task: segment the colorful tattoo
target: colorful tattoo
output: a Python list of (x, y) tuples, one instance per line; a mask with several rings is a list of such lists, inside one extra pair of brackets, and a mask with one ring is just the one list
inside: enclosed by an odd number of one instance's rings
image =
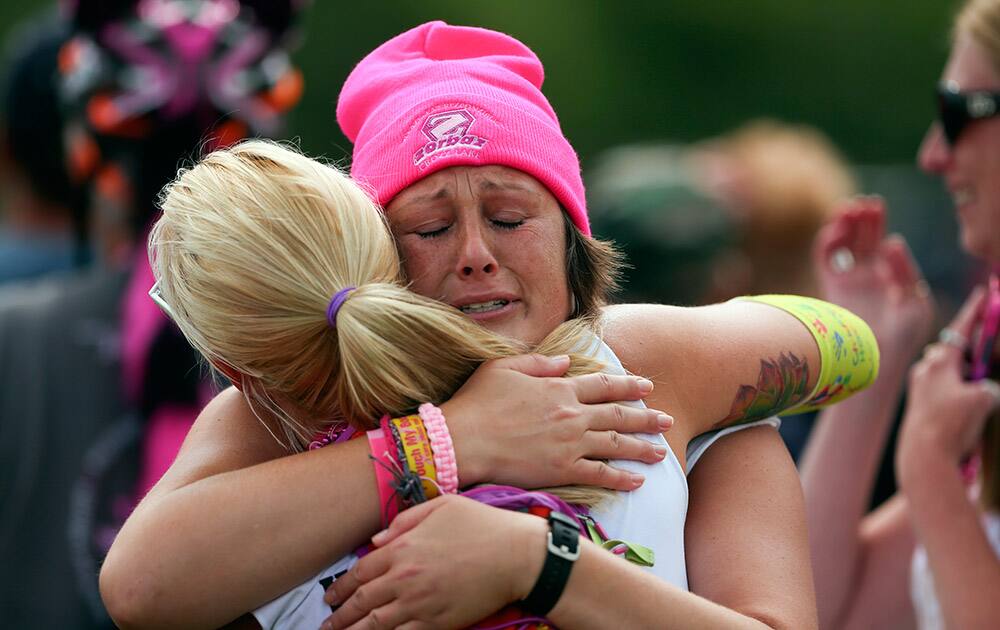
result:
[(761, 367), (756, 386), (744, 385), (740, 386), (728, 416), (712, 426), (714, 430), (740, 423), (751, 422), (772, 416), (781, 411), (791, 408), (803, 400), (808, 395), (809, 367), (806, 361), (789, 352), (780, 354), (778, 360), (760, 360)]
[(814, 389), (791, 413), (799, 413), (812, 410), (835, 403), (870, 385), (877, 378), (879, 361), (878, 345), (873, 333), (864, 321), (846, 309), (817, 299), (799, 296), (768, 295), (740, 298), (764, 303), (781, 308), (801, 321), (811, 333), (817, 345), (820, 355), (820, 369)]
[(837, 402), (870, 385), (877, 378), (879, 359), (878, 346), (873, 333), (864, 321), (842, 307), (809, 297), (785, 295), (745, 296), (737, 299), (764, 303), (781, 309), (795, 317), (810, 331), (819, 352), (819, 369), (813, 389), (807, 390), (811, 371), (807, 362), (790, 351), (781, 353), (778, 359), (760, 359), (761, 368), (756, 386), (740, 385), (728, 415), (713, 425), (713, 430), (760, 420), (778, 414), (801, 413)]

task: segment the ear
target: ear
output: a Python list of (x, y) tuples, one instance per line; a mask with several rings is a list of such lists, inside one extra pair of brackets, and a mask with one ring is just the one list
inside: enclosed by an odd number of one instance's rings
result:
[(211, 365), (228, 379), (239, 391), (243, 392), (243, 374), (227, 363), (219, 359), (210, 360)]

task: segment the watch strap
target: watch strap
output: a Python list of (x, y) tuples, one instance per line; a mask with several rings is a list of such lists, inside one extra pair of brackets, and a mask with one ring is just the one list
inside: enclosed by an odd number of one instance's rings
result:
[(544, 616), (555, 606), (564, 590), (574, 563), (580, 554), (579, 541), (580, 529), (575, 520), (557, 511), (553, 511), (548, 515), (549, 529), (547, 536), (546, 556), (541, 573), (532, 590), (522, 602), (523, 609), (539, 616)]

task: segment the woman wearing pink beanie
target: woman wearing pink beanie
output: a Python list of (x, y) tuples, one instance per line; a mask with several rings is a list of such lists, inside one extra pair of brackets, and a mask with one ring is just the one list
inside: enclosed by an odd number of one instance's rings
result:
[[(457, 308), (490, 330), (533, 345), (570, 317), (590, 317), (601, 326), (609, 374), (595, 381), (563, 380), (564, 362), (534, 355), (484, 364), (442, 409), (454, 440), (460, 487), (487, 481), (531, 487), (585, 483), (624, 490), (598, 519), (613, 535), (653, 547), (647, 573), (567, 533), (563, 525), (446, 495), (403, 513), (366, 558), (317, 578), (257, 611), (258, 620), (277, 620), (306, 607), (321, 583), (336, 610), (335, 627), (460, 627), (522, 598), (526, 608), (564, 627), (647, 627), (814, 626), (816, 621), (798, 477), (769, 416), (779, 411), (837, 400), (852, 389), (832, 386), (836, 365), (798, 307), (778, 299), (746, 300), (697, 309), (650, 305), (604, 306), (618, 267), (614, 249), (591, 237), (577, 158), (541, 90), (542, 65), (528, 48), (503, 33), (433, 22), (395, 37), (365, 58), (347, 80), (338, 105), (338, 120), (355, 145), (352, 175), (383, 204), (413, 290)], [(102, 585), (130, 585), (114, 603), (124, 625), (211, 625), (262, 603), (297, 584), (375, 533), (380, 512), (367, 445), (358, 439), (286, 458), (238, 392), (227, 391), (206, 408), (174, 465), (125, 526), (102, 575)], [(667, 433), (655, 414), (598, 402), (641, 399), (672, 412), (680, 421)], [(815, 301), (805, 306), (831, 326), (855, 319)], [(867, 382), (874, 377), (878, 349), (867, 345)], [(614, 430), (654, 432), (640, 437), (621, 436)], [(155, 541), (158, 554), (151, 560), (143, 545)], [(625, 376), (628, 372), (651, 376), (652, 382)], [(611, 457), (613, 467), (593, 460)]]
[[(461, 307), (488, 327), (521, 339), (537, 339), (568, 316), (591, 312), (602, 304), (565, 289), (564, 260), (552, 254), (568, 250), (602, 251), (602, 243), (591, 238), (579, 162), (542, 90), (543, 67), (533, 52), (517, 40), (497, 32), (433, 22), (403, 33), (369, 54), (348, 77), (337, 105), (338, 122), (354, 146), (352, 177), (371, 188), (386, 211), (414, 290)], [(688, 581), (693, 590), (732, 610), (674, 591), (623, 564), (616, 578), (575, 581), (550, 618), (561, 626), (608, 626), (616, 620), (638, 626), (686, 624), (715, 627), (754, 623), (751, 616), (773, 626), (808, 627), (815, 624), (812, 587), (807, 575), (808, 550), (800, 545), (805, 532), (796, 473), (773, 426), (752, 427), (718, 443), (692, 472), (691, 467), (701, 452), (688, 441), (700, 432), (681, 421), (665, 436), (691, 472), (686, 551)], [(398, 571), (416, 559), (400, 552), (373, 559), (363, 570), (393, 575), (393, 580), (364, 577), (338, 581), (331, 590), (342, 607), (334, 616), (334, 627), (346, 627), (374, 609), (387, 627), (441, 608), (456, 612), (455, 595), (422, 595), (418, 580), (401, 580)], [(673, 315), (661, 307), (604, 308), (605, 339), (629, 372), (657, 375), (665, 367), (656, 360), (663, 346), (677, 341), (659, 337)], [(488, 515), (477, 506), (427, 504), (392, 527), (380, 544), (409, 536), (412, 549), (447, 531), (449, 544), (456, 546), (463, 533), (483, 531)], [(475, 579), (457, 552), (423, 571), (465, 593)], [(678, 393), (656, 378), (657, 387), (645, 401), (683, 418)], [(610, 592), (643, 594), (621, 602), (634, 618), (607, 601)], [(596, 255), (582, 255), (592, 274), (610, 266)], [(489, 542), (469, 533), (467, 551)], [(545, 552), (536, 548), (538, 562), (526, 574), (537, 575)], [(362, 605), (355, 590), (359, 582), (367, 588)], [(570, 287), (572, 278), (580, 260), (569, 262)], [(530, 590), (531, 577), (515, 583)], [(569, 225), (559, 221), (560, 207)], [(521, 291), (507, 291), (512, 281)], [(433, 620), (451, 619), (444, 612)]]

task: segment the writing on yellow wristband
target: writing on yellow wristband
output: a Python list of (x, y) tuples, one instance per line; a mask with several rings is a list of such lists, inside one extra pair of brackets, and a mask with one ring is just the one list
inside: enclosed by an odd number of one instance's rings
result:
[(397, 428), (406, 460), (405, 464), (409, 470), (421, 477), (421, 482), (426, 496), (429, 500), (439, 495), (438, 488), (432, 480), (437, 481), (437, 475), (431, 446), (422, 421), (419, 415), (415, 414), (392, 419), (391, 421)]
[(780, 308), (800, 320), (808, 329), (818, 345), (821, 363), (820, 372), (815, 387), (802, 403), (784, 411), (782, 415), (814, 410), (839, 401), (872, 384), (877, 377), (879, 365), (879, 350), (874, 334), (866, 323), (855, 314), (839, 306), (814, 298), (790, 295), (762, 295), (737, 298), (767, 304)]

